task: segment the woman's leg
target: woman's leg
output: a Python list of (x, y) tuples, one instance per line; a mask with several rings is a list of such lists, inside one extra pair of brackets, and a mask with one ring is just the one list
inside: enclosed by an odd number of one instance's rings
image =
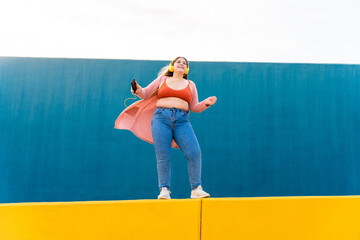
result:
[(152, 135), (154, 142), (155, 151), (157, 160), (157, 168), (158, 176), (159, 188), (166, 187), (170, 190), (171, 166), (170, 159), (171, 161), (171, 144), (173, 136), (172, 132), (172, 128), (171, 117), (169, 113), (168, 109), (161, 108), (157, 108), (154, 113), (152, 120), (151, 127)]
[(191, 189), (194, 189), (201, 185), (201, 167), (202, 161), (201, 156), (201, 152), (199, 144), (195, 134), (189, 120), (189, 117), (187, 112), (183, 110), (177, 110), (177, 117), (174, 123), (174, 139), (177, 144), (183, 152), (188, 161), (188, 170)]

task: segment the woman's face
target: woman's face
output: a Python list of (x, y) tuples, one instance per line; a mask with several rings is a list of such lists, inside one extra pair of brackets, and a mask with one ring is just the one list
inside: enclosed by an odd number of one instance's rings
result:
[(180, 72), (184, 72), (182, 73), (185, 74), (187, 68), (187, 64), (185, 59), (183, 58), (178, 58), (174, 63), (174, 71)]

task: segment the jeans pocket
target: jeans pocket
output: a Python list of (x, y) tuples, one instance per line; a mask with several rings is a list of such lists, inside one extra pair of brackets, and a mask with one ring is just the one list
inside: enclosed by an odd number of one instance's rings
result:
[(156, 108), (156, 110), (155, 110), (153, 115), (157, 115), (161, 113), (164, 109), (165, 108)]
[(181, 113), (181, 115), (187, 119), (188, 120), (189, 120), (189, 116), (187, 112), (184, 110), (182, 110)]

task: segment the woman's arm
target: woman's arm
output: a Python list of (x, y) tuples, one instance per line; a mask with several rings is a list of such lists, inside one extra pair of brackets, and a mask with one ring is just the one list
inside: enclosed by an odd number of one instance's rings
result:
[(138, 94), (137, 92), (137, 96), (138, 96), (142, 99), (146, 99), (150, 97), (155, 91), (159, 86), (161, 82), (163, 76), (159, 76), (159, 77), (151, 82), (148, 86), (144, 88), (140, 87), (140, 90)]
[(191, 111), (197, 113), (201, 112), (205, 110), (210, 107), (210, 105), (208, 106), (207, 107), (205, 103), (206, 99), (201, 102), (198, 102), (198, 95), (196, 85), (191, 81), (190, 81), (192, 93), (191, 101), (189, 106)]

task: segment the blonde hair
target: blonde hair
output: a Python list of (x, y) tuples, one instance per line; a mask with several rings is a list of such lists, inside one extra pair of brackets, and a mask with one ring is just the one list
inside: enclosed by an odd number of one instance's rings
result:
[[(171, 72), (170, 73), (169, 68), (174, 65), (174, 63), (178, 60), (176, 59), (182, 58), (186, 61), (187, 67), (187, 68), (189, 67), (189, 63), (187, 59), (184, 57), (179, 56), (179, 57), (176, 58), (170, 62), (171, 63), (165, 66), (159, 71), (158, 76), (158, 77), (161, 76), (173, 76), (173, 72)], [(184, 74), (184, 78), (187, 79), (188, 79), (188, 74)]]

